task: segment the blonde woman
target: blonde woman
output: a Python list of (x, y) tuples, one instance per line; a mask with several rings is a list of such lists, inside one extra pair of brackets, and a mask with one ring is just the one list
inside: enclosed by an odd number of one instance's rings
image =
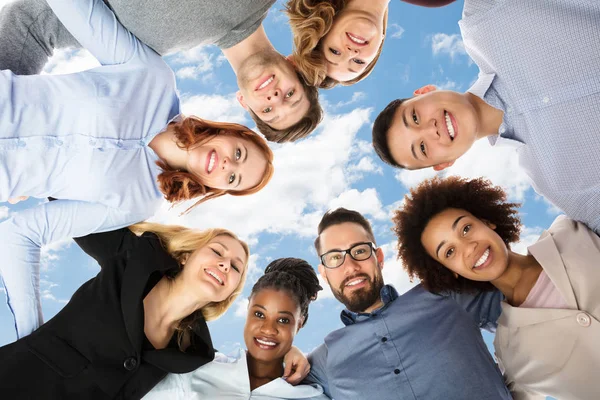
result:
[[(142, 223), (110, 232), (93, 234), (76, 240), (77, 244), (100, 264), (101, 270), (98, 275), (81, 286), (61, 312), (30, 335), (0, 349), (0, 388), (5, 398), (92, 399), (139, 399), (167, 374), (189, 372), (213, 360), (214, 352), (206, 321), (214, 320), (226, 311), (241, 292), (246, 278), (249, 250), (247, 244), (225, 229), (199, 231), (177, 226)], [(0, 254), (5, 254), (5, 245), (1, 242)]]
[[(389, 0), (287, 0), (286, 9), (293, 35), (294, 47), (293, 56), (296, 67), (301, 72), (308, 84), (326, 89), (339, 85), (352, 85), (366, 78), (372, 71), (382, 51), (387, 25)], [(455, 0), (403, 0), (406, 2), (427, 7), (438, 7), (449, 4)]]

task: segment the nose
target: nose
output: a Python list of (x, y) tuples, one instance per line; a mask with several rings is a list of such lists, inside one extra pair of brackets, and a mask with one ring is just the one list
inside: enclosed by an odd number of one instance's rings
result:
[(359, 53), (359, 49), (357, 48), (353, 48), (352, 46), (348, 45), (346, 45), (346, 49), (347, 49), (351, 56), (353, 56)]
[(423, 124), (423, 131), (426, 137), (427, 137), (432, 140), (437, 140), (441, 137), (438, 131), (437, 121), (433, 118), (429, 120), (427, 124)]
[(260, 328), (261, 332), (267, 335), (273, 335), (277, 334), (277, 329), (275, 323), (275, 321), (265, 318)]
[(222, 159), (222, 163), (221, 167), (223, 171), (230, 171), (232, 167), (232, 164), (231, 160), (228, 156), (224, 156)]
[(472, 259), (476, 252), (478, 245), (476, 241), (471, 241), (466, 244), (465, 251), (464, 255), (466, 260), (471, 260), (474, 262), (477, 260), (472, 260)]
[(266, 96), (268, 101), (273, 103), (280, 102), (282, 101), (281, 90), (277, 88), (273, 91), (273, 92)]
[(226, 273), (229, 272), (230, 268), (230, 261), (227, 259), (222, 259), (224, 260), (220, 260), (218, 264), (220, 270), (221, 270)]
[(344, 268), (345, 272), (346, 275), (350, 275), (352, 274), (360, 268), (359, 262), (355, 260), (348, 254), (346, 254), (345, 258), (342, 264), (339, 268)]

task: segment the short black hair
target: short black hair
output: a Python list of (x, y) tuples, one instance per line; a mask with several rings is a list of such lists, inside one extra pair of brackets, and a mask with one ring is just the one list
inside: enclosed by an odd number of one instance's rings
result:
[(376, 153), (383, 162), (397, 168), (405, 168), (400, 164), (392, 157), (388, 141), (388, 133), (396, 112), (400, 106), (406, 99), (397, 99), (390, 102), (378, 115), (373, 125), (372, 134), (372, 144)]
[(305, 325), (308, 319), (308, 309), (310, 302), (316, 299), (318, 291), (323, 289), (319, 284), (319, 280), (313, 267), (306, 260), (295, 258), (281, 258), (273, 261), (266, 267), (265, 272), (254, 285), (250, 294), (250, 298), (258, 292), (264, 289), (272, 289), (286, 292), (294, 298), (300, 308), (303, 319), (301, 326)]
[(320, 254), (320, 236), (323, 231), (331, 226), (348, 222), (357, 224), (364, 228), (368, 235), (370, 240), (374, 243), (376, 243), (369, 221), (365, 219), (363, 215), (356, 211), (341, 207), (334, 210), (327, 211), (322, 218), (318, 226), (318, 235), (314, 243), (317, 253)]

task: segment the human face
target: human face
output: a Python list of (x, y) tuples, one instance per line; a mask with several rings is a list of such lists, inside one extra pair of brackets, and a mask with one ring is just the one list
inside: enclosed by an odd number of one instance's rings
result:
[(478, 137), (479, 125), (476, 110), (465, 95), (457, 92), (441, 90), (430, 90), (424, 94), (419, 94), (412, 98), (403, 102), (397, 109), (387, 135), (388, 143), (392, 157), (398, 163), (408, 169), (418, 169), (433, 166), (437, 171), (450, 166), (471, 147)]
[(249, 57), (240, 68), (238, 72), (238, 84), (240, 89), (237, 94), (238, 100), (243, 107), (251, 110), (263, 121), (273, 128), (279, 130), (288, 128), (299, 122), (306, 114), (310, 108), (310, 104), (303, 87), (291, 62), (275, 51), (267, 50)]
[(357, 78), (376, 57), (383, 40), (383, 15), (378, 16), (362, 10), (343, 10), (336, 16), (329, 32), (322, 38), (320, 50), (326, 60), (327, 76), (341, 82), (349, 81)]
[(214, 137), (207, 142), (190, 150), (186, 168), (200, 179), (203, 185), (213, 188), (234, 191), (240, 191), (252, 188), (258, 185), (263, 178), (267, 165), (266, 157), (257, 145), (249, 140), (236, 135), (221, 134)]
[[(342, 303), (350, 310), (356, 312), (369, 312), (378, 307), (380, 302), (380, 291), (383, 286), (383, 279), (380, 271), (383, 266), (383, 251), (378, 248), (372, 253), (371, 257), (363, 261), (357, 261), (347, 256), (342, 265), (334, 269), (325, 268), (321, 263), (319, 267), (319, 272), (328, 283), (336, 299)], [(369, 242), (373, 240), (361, 225), (348, 222), (330, 226), (323, 231), (320, 236), (320, 253), (324, 254), (332, 250), (340, 250), (347, 249), (358, 243)]]
[(427, 224), (421, 236), (421, 242), (429, 255), (434, 259), (453, 272), (467, 279), (477, 281), (493, 281), (502, 275), (508, 266), (508, 251), (507, 247), (501, 238), (495, 231), (495, 225), (483, 221), (475, 217), (470, 213), (461, 209), (449, 208), (434, 216)]
[(182, 280), (186, 286), (191, 287), (193, 291), (200, 293), (204, 296), (208, 296), (212, 302), (220, 302), (229, 297), (238, 286), (247, 263), (247, 255), (239, 241), (227, 235), (219, 235), (214, 238), (205, 246), (192, 252), (184, 262), (182, 272), (175, 278)]
[(267, 362), (277, 360), (282, 360), (285, 355), (291, 348), (295, 335), (301, 326), (301, 320), (300, 307), (296, 302), (287, 292), (271, 289), (263, 289), (254, 294), (250, 300), (247, 317), (244, 329), (244, 339), (249, 353), (255, 359)]

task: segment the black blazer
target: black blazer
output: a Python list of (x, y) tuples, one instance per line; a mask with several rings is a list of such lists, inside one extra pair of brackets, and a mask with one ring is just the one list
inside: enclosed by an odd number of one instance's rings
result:
[(193, 345), (184, 353), (177, 348), (174, 339), (166, 349), (156, 350), (144, 345), (143, 316), (144, 291), (150, 277), (155, 284), (167, 268), (177, 267), (177, 262), (163, 249), (156, 235), (146, 232), (139, 238), (126, 228), (115, 231), (90, 235), (75, 240), (83, 250), (98, 261), (101, 267), (100, 273), (79, 288), (65, 307), (54, 317), (30, 335), (0, 349), (0, 396), (4, 399), (18, 398), (53, 399), (140, 399), (168, 373), (182, 373), (189, 372), (213, 360), (214, 352), (206, 322), (202, 320), (194, 328)]

